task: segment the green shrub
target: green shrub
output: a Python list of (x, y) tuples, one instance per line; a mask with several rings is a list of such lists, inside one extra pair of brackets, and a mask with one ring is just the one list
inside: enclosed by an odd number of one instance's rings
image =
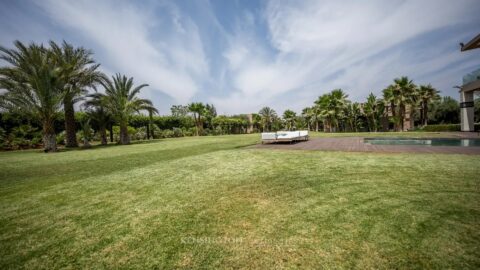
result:
[(162, 138), (170, 138), (174, 137), (174, 132), (172, 130), (166, 129), (167, 130), (162, 130), (161, 135)]
[(147, 139), (147, 132), (146, 127), (140, 127), (138, 128), (137, 128), (135, 133), (132, 138), (135, 140), (142, 140)]
[(174, 127), (172, 131), (173, 131), (174, 138), (175, 137), (182, 137), (184, 136), (183, 131), (182, 129)]
[(449, 131), (461, 131), (460, 124), (438, 124), (436, 125), (428, 125), (423, 128), (424, 131), (434, 132)]
[(5, 130), (1, 129), (0, 133), (0, 147), (5, 150), (12, 150), (34, 148), (41, 146), (42, 140), (41, 134), (38, 130), (38, 128), (33, 127), (29, 125), (22, 125), (13, 128), (8, 135)]
[(183, 131), (184, 136), (193, 136), (194, 134), (194, 129), (192, 128), (184, 128), (182, 129)]
[[(113, 126), (112, 128), (113, 132), (113, 136), (115, 141), (119, 141), (120, 137), (120, 127), (118, 126)], [(127, 128), (129, 136), (133, 139), (136, 132), (136, 129), (134, 127), (128, 126)], [(108, 134), (109, 136), (109, 133)]]
[(56, 140), (57, 144), (61, 145), (65, 145), (65, 131), (63, 131), (59, 133), (56, 136)]
[[(449, 132), (456, 131), (461, 131), (461, 127), (460, 124), (439, 124), (435, 125), (428, 125), (423, 128), (423, 131), (434, 132), (440, 132), (451, 131)], [(476, 131), (480, 130), (480, 123), (476, 123), (475, 125), (475, 129)]]

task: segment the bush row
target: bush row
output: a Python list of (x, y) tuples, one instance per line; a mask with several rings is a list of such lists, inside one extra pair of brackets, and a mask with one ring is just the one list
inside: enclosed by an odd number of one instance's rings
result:
[[(460, 124), (437, 124), (435, 125), (429, 125), (425, 126), (422, 130), (424, 131), (433, 132), (446, 132), (451, 131), (449, 132), (456, 131), (461, 131), (461, 127)], [(475, 130), (478, 131), (480, 130), (480, 123), (476, 123), (475, 126)]]

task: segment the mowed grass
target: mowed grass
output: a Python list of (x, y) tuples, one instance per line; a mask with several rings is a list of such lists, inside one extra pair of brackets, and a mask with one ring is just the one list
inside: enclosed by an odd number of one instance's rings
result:
[(248, 135), (171, 139), (127, 146), (114, 146), (49, 154), (32, 151), (0, 153), (0, 269), (19, 268), (90, 268), (159, 269), (182, 268), (243, 268), (247, 269), (290, 268), (442, 268), (475, 269), (480, 267), (480, 156), (417, 154), (392, 154), (270, 150), (245, 147), (259, 141), (257, 135)]

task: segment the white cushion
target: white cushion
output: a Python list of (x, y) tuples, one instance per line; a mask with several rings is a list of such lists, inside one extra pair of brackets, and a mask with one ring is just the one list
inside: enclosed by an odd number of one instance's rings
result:
[(303, 136), (308, 136), (308, 130), (301, 130), (303, 131), (299, 131), (300, 136), (305, 137)]
[(262, 133), (261, 136), (262, 136), (262, 140), (275, 140), (276, 138), (276, 133)]
[(277, 138), (280, 139), (293, 139), (299, 137), (299, 132), (297, 131), (281, 131), (277, 132)]

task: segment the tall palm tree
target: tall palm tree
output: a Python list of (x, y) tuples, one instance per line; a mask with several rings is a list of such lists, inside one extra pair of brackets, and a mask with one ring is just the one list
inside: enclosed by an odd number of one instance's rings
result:
[(92, 57), (94, 53), (82, 47), (75, 48), (70, 44), (64, 41), (61, 45), (59, 45), (52, 41), (50, 41), (50, 47), (57, 62), (61, 69), (65, 84), (63, 88), (65, 92), (63, 103), (65, 118), (65, 131), (66, 147), (78, 147), (78, 143), (76, 139), (75, 114), (74, 109), (74, 104), (83, 99), (84, 95), (88, 93), (88, 88), (93, 87), (106, 77), (102, 72), (98, 71), (100, 64), (96, 64)]
[(101, 82), (105, 90), (104, 103), (107, 110), (111, 113), (113, 117), (118, 123), (120, 127), (120, 139), (119, 144), (130, 144), (130, 138), (128, 134), (128, 123), (131, 115), (137, 112), (148, 110), (154, 107), (151, 101), (147, 99), (142, 99), (138, 97), (140, 90), (149, 84), (144, 84), (134, 87), (133, 82), (133, 78), (128, 78), (117, 73), (111, 80), (108, 79)]
[(159, 113), (157, 109), (153, 107), (151, 107), (146, 109), (148, 113), (149, 121), (147, 127), (147, 139), (151, 138), (149, 137), (151, 136), (153, 140), (155, 137), (153, 125), (154, 125), (153, 117), (154, 115)]
[(283, 119), (284, 119), (286, 124), (286, 128), (289, 130), (292, 130), (295, 125), (296, 118), (296, 114), (294, 111), (290, 110), (286, 110), (283, 115)]
[(352, 103), (348, 103), (345, 108), (345, 117), (348, 123), (348, 125), (351, 131), (357, 132), (359, 130), (357, 129), (361, 127), (361, 120), (360, 118), (362, 114), (361, 113), (360, 104), (356, 102)]
[(207, 128), (213, 129), (213, 125), (212, 122), (213, 120), (217, 115), (216, 109), (214, 105), (212, 104), (206, 104), (205, 107), (204, 113), (205, 123)]
[(310, 130), (311, 130), (311, 123), (313, 119), (313, 111), (312, 107), (307, 107), (303, 109), (301, 114), (304, 118), (307, 124), (307, 129)]
[(112, 120), (111, 114), (110, 114), (105, 107), (106, 100), (104, 95), (99, 93), (94, 93), (87, 96), (89, 99), (84, 103), (84, 107), (87, 109), (87, 113), (92, 120), (98, 125), (98, 131), (100, 135), (101, 139), (101, 144), (106, 146), (107, 142), (107, 137), (106, 130), (107, 126)]
[(62, 88), (63, 83), (61, 74), (61, 70), (56, 63), (52, 54), (42, 45), (35, 44), (25, 45), (19, 41), (14, 42), (15, 49), (8, 49), (0, 46), (0, 59), (5, 61), (10, 65), (5, 67), (0, 67), (0, 89), (5, 89), (6, 91), (0, 94), (0, 106), (8, 110), (18, 110), (38, 116), (42, 124), (42, 131), (44, 148), (45, 152), (54, 152), (57, 150), (56, 145), (56, 137), (54, 125), (65, 94)]
[(407, 105), (411, 105), (412, 109), (415, 104), (415, 95), (416, 85), (408, 77), (404, 76), (399, 78), (394, 79), (394, 83), (393, 92), (394, 99), (398, 107), (398, 116), (400, 120), (400, 125), (401, 131), (405, 130), (405, 124), (404, 122), (406, 113), (406, 109)]
[(194, 103), (190, 103), (188, 106), (189, 111), (193, 113), (193, 115), (196, 127), (196, 136), (199, 136), (200, 132), (202, 128), (202, 117), (204, 114), (205, 110), (205, 106), (203, 103), (199, 102), (192, 102)]
[(269, 107), (263, 107), (259, 112), (259, 114), (262, 120), (263, 130), (266, 131), (270, 131), (275, 120), (277, 116), (276, 111)]
[(315, 128), (315, 131), (318, 132), (319, 130), (319, 123), (321, 119), (321, 110), (319, 106), (318, 105), (314, 105), (313, 107), (312, 105), (312, 122)]
[(378, 123), (377, 124), (378, 114), (378, 102), (376, 97), (373, 93), (369, 93), (371, 94), (367, 97), (367, 102), (365, 103), (363, 108), (364, 110), (365, 115), (367, 118), (368, 126), (370, 131), (372, 131), (376, 132)]
[(394, 85), (389, 85), (388, 87), (383, 90), (383, 94), (384, 108), (385, 108), (384, 112), (387, 117), (388, 117), (389, 113), (390, 113), (394, 123), (394, 130), (397, 131), (399, 130), (399, 118), (397, 117), (396, 98), (395, 100), (394, 89)]
[(428, 115), (429, 103), (440, 98), (439, 93), (439, 91), (434, 88), (431, 84), (427, 84), (429, 85), (420, 85), (419, 89), (420, 109), (420, 115), (421, 123), (424, 127), (428, 124)]
[(343, 119), (344, 115), (344, 111), (346, 107), (348, 95), (341, 89), (335, 89), (330, 92), (319, 97), (314, 103), (320, 108), (321, 114), (324, 119), (324, 129), (331, 132), (334, 126), (336, 131), (340, 130), (339, 129), (339, 122)]

